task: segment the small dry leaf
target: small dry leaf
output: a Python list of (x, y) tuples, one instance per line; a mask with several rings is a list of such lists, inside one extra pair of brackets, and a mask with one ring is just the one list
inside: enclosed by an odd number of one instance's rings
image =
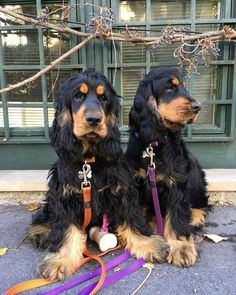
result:
[(5, 255), (8, 250), (8, 248), (0, 248), (0, 256), (1, 256)]
[(142, 266), (144, 267), (150, 269), (148, 270), (153, 269), (154, 266), (153, 263), (148, 262), (150, 263), (146, 263)]
[(121, 266), (118, 266), (114, 268), (114, 273), (117, 272), (119, 272), (121, 270)]
[(228, 237), (224, 237), (214, 234), (204, 234), (204, 237), (206, 237), (216, 243), (218, 243), (222, 241), (230, 239)]
[(27, 210), (29, 211), (33, 211), (38, 210), (41, 206), (41, 204), (39, 203), (29, 203), (27, 206)]

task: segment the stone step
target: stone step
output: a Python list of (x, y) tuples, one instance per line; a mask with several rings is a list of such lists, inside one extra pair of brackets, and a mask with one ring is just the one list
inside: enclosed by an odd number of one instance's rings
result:
[[(42, 200), (44, 197), (47, 190), (47, 178), (48, 170), (0, 170), (0, 202), (14, 203), (17, 202), (27, 202), (33, 200)], [(208, 184), (208, 191), (210, 195), (212, 201), (227, 201), (236, 203), (236, 169), (205, 169), (206, 177)]]

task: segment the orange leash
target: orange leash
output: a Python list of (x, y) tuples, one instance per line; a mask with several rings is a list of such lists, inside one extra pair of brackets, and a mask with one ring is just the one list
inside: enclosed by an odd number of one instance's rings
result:
[[(84, 177), (84, 182), (82, 182), (82, 187), (84, 206), (84, 221), (82, 227), (84, 231), (89, 224), (91, 220), (92, 215), (91, 200), (91, 185), (89, 181), (88, 182), (86, 177), (89, 172), (87, 163), (95, 162), (95, 158), (93, 157), (90, 159), (85, 160), (85, 170), (81, 172)], [(116, 248), (108, 250), (97, 255), (92, 253), (86, 248), (84, 249), (83, 254), (87, 256), (86, 258), (82, 259), (77, 267), (73, 271), (73, 272), (77, 271), (80, 267), (89, 261), (93, 259), (97, 261), (101, 265), (102, 273), (100, 278), (97, 284), (90, 294), (90, 295), (94, 295), (102, 286), (106, 277), (106, 267), (104, 261), (99, 257), (111, 251), (121, 248), (122, 247), (118, 246)], [(41, 278), (39, 279), (35, 279), (26, 281), (15, 285), (8, 289), (5, 295), (14, 295), (19, 293), (25, 291), (44, 286), (52, 283), (58, 280), (53, 280)]]
[[(8, 289), (4, 295), (13, 295), (26, 291), (36, 288), (42, 287), (47, 285), (59, 281), (57, 280), (51, 280), (43, 278), (38, 278), (40, 279), (34, 279), (22, 282), (15, 285)], [(88, 262), (94, 259), (92, 256), (93, 254), (89, 255), (88, 256), (88, 257), (82, 259), (77, 267), (72, 271), (73, 273), (75, 272), (82, 266)], [(99, 257), (104, 255), (112, 251), (117, 250), (122, 248), (119, 244), (118, 246), (112, 249), (110, 249), (97, 255), (94, 255)], [(87, 252), (83, 251), (86, 256), (88, 252), (90, 253), (86, 248)]]
[(82, 188), (83, 195), (84, 207), (84, 221), (82, 226), (82, 230), (83, 229), (85, 230), (89, 224), (91, 220), (92, 215), (91, 200), (91, 186), (87, 186)]

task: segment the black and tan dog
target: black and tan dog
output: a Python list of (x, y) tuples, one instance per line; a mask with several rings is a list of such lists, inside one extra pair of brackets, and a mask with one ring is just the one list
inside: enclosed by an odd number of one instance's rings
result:
[(151, 142), (158, 141), (159, 145), (154, 148), (156, 172), (156, 180), (160, 201), (162, 216), (164, 219), (164, 236), (171, 247), (171, 252), (168, 258), (168, 262), (180, 266), (189, 266), (194, 264), (197, 258), (197, 254), (192, 236), (193, 228), (203, 226), (208, 206), (208, 198), (206, 195), (206, 185), (204, 173), (199, 164), (186, 147), (181, 136), (181, 131), (185, 124), (191, 124), (196, 120), (201, 107), (197, 101), (193, 99), (184, 86), (182, 78), (178, 70), (170, 67), (168, 68), (157, 68), (150, 71), (140, 83), (130, 113), (130, 134), (127, 152), (126, 154), (127, 158), (135, 170), (139, 181), (142, 198), (141, 201), (150, 221), (154, 215), (154, 211), (150, 189), (146, 173), (148, 162), (148, 158), (143, 158), (143, 151), (148, 147)]
[(56, 111), (51, 133), (52, 144), (59, 158), (52, 168), (49, 174), (49, 188), (45, 205), (42, 210), (33, 217), (33, 225), (29, 232), (33, 244), (37, 247), (47, 248), (49, 252), (39, 267), (39, 271), (42, 276), (53, 279), (64, 279), (71, 274), (72, 270), (82, 257), (87, 238), (86, 232), (81, 228), (84, 217), (84, 211), (81, 184), (83, 180), (79, 178), (78, 172), (82, 170), (83, 163), (87, 158), (95, 157), (95, 162), (91, 164), (92, 176), (90, 180), (92, 189), (92, 220), (91, 225), (102, 225), (102, 218), (104, 213), (108, 214), (110, 223), (110, 230), (117, 233), (120, 243), (134, 255), (149, 261), (156, 260), (160, 262), (166, 261), (169, 249), (168, 245), (161, 237), (153, 234), (153, 230), (146, 221), (139, 203), (138, 190), (133, 178), (133, 172), (128, 166), (123, 154), (120, 143), (120, 136), (118, 128), (118, 115), (120, 108), (119, 100), (114, 89), (105, 77), (91, 68), (76, 76), (69, 79), (62, 85), (60, 95), (55, 104)]

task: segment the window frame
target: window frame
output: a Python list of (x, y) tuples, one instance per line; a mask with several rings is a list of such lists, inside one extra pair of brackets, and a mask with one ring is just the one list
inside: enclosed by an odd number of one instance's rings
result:
[[(48, 101), (47, 96), (47, 90), (46, 75), (40, 76), (42, 93), (42, 102), (13, 104), (7, 101), (6, 93), (2, 93), (2, 101), (0, 105), (3, 111), (3, 116), (4, 126), (2, 132), (0, 128), (0, 143), (6, 144), (25, 143), (50, 143), (49, 128), (48, 110), (53, 108), (53, 103)], [(227, 47), (230, 45), (224, 41), (224, 59), (211, 62), (211, 65), (219, 66), (223, 66), (223, 84), (225, 87), (221, 89), (223, 99), (213, 100), (207, 99), (203, 101), (203, 105), (220, 105), (222, 109), (231, 106), (230, 114), (226, 114), (229, 118), (220, 117), (221, 127), (217, 130), (203, 128), (198, 128), (197, 133), (195, 127), (191, 125), (186, 126), (185, 140), (189, 142), (232, 142), (234, 139), (236, 99), (236, 58), (232, 60), (229, 59)], [(102, 45), (100, 41), (94, 40), (94, 48), (87, 48), (83, 47), (80, 52), (81, 61), (59, 66), (59, 70), (68, 70), (75, 71), (84, 69), (89, 66), (94, 66), (112, 80), (115, 65), (119, 71), (125, 68), (137, 68), (137, 64), (125, 64), (120, 62), (116, 64), (108, 62), (108, 55), (114, 55), (114, 47), (112, 43), (107, 41)], [(17, 106), (29, 108), (42, 108), (44, 116), (44, 127), (40, 128), (27, 128), (9, 127), (9, 119), (8, 108)], [(191, 18), (182, 20), (180, 18), (171, 24), (176, 25), (189, 25), (193, 32), (197, 24), (218, 24), (222, 26), (228, 24), (236, 25), (236, 18), (231, 15), (236, 3), (232, 0), (225, 0), (225, 13), (224, 18), (218, 19), (199, 19), (195, 18), (196, 6), (196, 0), (191, 0)], [(14, 65), (14, 69), (24, 70), (40, 70), (47, 66), (44, 59), (43, 36), (44, 27), (37, 27), (39, 47), (40, 65)], [(149, 29), (153, 26), (164, 26), (169, 24), (169, 20), (152, 21), (150, 16), (151, 0), (146, 0), (146, 20), (143, 22), (129, 22), (129, 26), (141, 26)], [(3, 60), (3, 55), (2, 40), (0, 37), (0, 74), (1, 88), (6, 87), (4, 71), (13, 69), (12, 65), (4, 65)], [(151, 67), (158, 66), (163, 64), (151, 61), (150, 53), (146, 50), (146, 63), (138, 63), (139, 68), (145, 68), (145, 72), (149, 71)], [(102, 0), (101, 3), (97, 0), (93, 3), (107, 6), (108, 2), (113, 11), (119, 12), (119, 0), (114, 1)], [(228, 67), (233, 67), (232, 95), (232, 99), (227, 99), (227, 90), (229, 82), (228, 73)], [(16, 29), (23, 30), (32, 30), (32, 25), (13, 25), (15, 26), (0, 27), (0, 31)], [(122, 137), (122, 143), (127, 143), (128, 139), (128, 126), (121, 124), (120, 129)], [(122, 95), (122, 80), (120, 75), (117, 75), (114, 85), (118, 93)], [(80, 10), (80, 21), (84, 23), (91, 9), (86, 7), (86, 9)], [(30, 1), (36, 4), (38, 16), (41, 10), (42, 4), (41, 0)], [(85, 31), (85, 25), (70, 24), (70, 27)], [(69, 16), (72, 21), (77, 19), (77, 13), (75, 9)], [(131, 99), (130, 101), (121, 101), (122, 108), (132, 103)], [(116, 27), (124, 26), (124, 22), (121, 22), (117, 19)], [(71, 41), (75, 45), (77, 41), (76, 36), (72, 36)], [(96, 59), (92, 51), (95, 47), (98, 54)], [(15, 0), (14, 3), (28, 3), (29, 1), (25, 1)], [(189, 90), (191, 91), (193, 76), (189, 82)], [(117, 41), (116, 46), (117, 53), (121, 48)], [(76, 3), (76, 0), (70, 0), (71, 5)], [(85, 3), (85, 0), (80, 0), (81, 5)], [(236, 45), (233, 54), (236, 57)], [(13, 1), (5, 1), (11, 5)], [(123, 119), (123, 114), (121, 111), (121, 122)], [(50, 3), (55, 3), (58, 1), (50, 1)], [(149, 36), (149, 31), (146, 36)], [(222, 115), (225, 112), (221, 111)], [(224, 130), (227, 129), (227, 134)]]

